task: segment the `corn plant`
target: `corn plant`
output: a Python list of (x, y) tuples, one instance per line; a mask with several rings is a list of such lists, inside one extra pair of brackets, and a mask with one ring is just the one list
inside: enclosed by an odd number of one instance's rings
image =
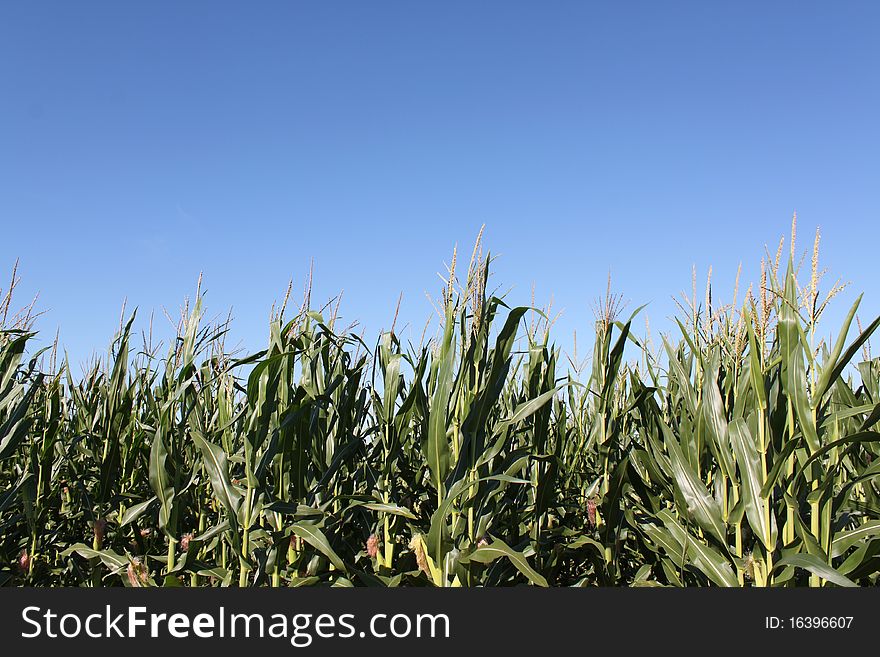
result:
[(512, 306), (488, 289), (491, 256), (483, 257), (479, 240), (460, 284), (453, 261), (439, 301), (437, 335), (417, 345), (405, 344), (392, 326), (369, 345), (351, 329), (339, 329), (336, 305), (313, 310), (307, 293), (299, 310), (285, 318), (287, 302), (269, 320), (267, 348), (244, 356), (225, 349), (228, 321), (207, 321), (201, 292), (183, 310), (174, 338), (162, 353), (145, 335), (138, 345), (135, 312), (122, 321), (107, 353), (76, 376), (55, 347), (34, 352), (33, 306), (10, 318), (7, 292), (0, 330), (0, 584), (30, 586), (594, 586), (875, 586), (880, 572), (880, 432), (880, 361), (871, 357), (869, 340), (880, 320), (861, 328), (856, 300), (834, 340), (822, 340), (818, 322), (837, 287), (819, 297), (818, 234), (808, 283), (800, 285), (794, 249), (785, 268), (780, 253), (764, 261), (760, 286), (742, 302), (714, 308), (710, 284), (702, 304), (694, 294), (657, 350), (632, 328), (642, 308), (623, 319), (621, 298), (608, 292), (598, 305), (590, 368), (565, 367), (549, 310)]

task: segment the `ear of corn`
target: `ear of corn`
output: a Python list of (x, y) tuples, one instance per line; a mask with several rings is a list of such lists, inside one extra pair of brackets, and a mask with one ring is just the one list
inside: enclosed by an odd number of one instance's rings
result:
[[(766, 265), (758, 299), (749, 291), (744, 305), (714, 308), (710, 283), (701, 307), (695, 293), (676, 337), (664, 336), (660, 355), (633, 333), (634, 315), (621, 322), (622, 301), (609, 291), (597, 310), (592, 367), (584, 381), (576, 368), (562, 372), (560, 350), (550, 342), (551, 316), (525, 307), (511, 308), (485, 290), (490, 258), (477, 249), (460, 289), (452, 271), (442, 294), (440, 336), (427, 346), (405, 348), (393, 330), (381, 334), (373, 350), (305, 304), (292, 320), (273, 315), (266, 350), (237, 360), (222, 347), (226, 325), (205, 323), (200, 298), (185, 313), (165, 358), (133, 346), (133, 315), (122, 325), (107, 357), (75, 381), (66, 363), (41, 371), (39, 354), (27, 358), (31, 318), (4, 323), (0, 348), (0, 583), (8, 585), (468, 586), (711, 585), (723, 586), (876, 585), (880, 564), (880, 433), (880, 360), (871, 360), (867, 345), (878, 319), (848, 342), (859, 302), (850, 310), (834, 344), (815, 343), (820, 312), (815, 256), (810, 284), (800, 287), (793, 261), (782, 271), (778, 257)], [(636, 345), (638, 365), (625, 359), (627, 345)]]

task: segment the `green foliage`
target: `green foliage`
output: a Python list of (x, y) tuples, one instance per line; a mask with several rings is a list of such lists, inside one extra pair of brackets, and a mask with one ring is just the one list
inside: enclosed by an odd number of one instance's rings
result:
[[(183, 317), (176, 341), (163, 359), (132, 347), (133, 316), (123, 325), (106, 359), (75, 382), (66, 363), (56, 372), (39, 370), (37, 358), (24, 362), (30, 331), (3, 329), (0, 342), (0, 584), (43, 586), (261, 586), (383, 586), (626, 585), (717, 586), (876, 585), (880, 568), (880, 460), (880, 360), (868, 358), (848, 369), (878, 322), (847, 344), (855, 306), (832, 348), (814, 348), (816, 313), (801, 316), (803, 304), (793, 266), (779, 282), (773, 275), (760, 299), (712, 316), (708, 307), (679, 322), (680, 339), (665, 338), (662, 361), (635, 337), (612, 298), (598, 314), (592, 368), (586, 380), (559, 371), (560, 351), (549, 342), (551, 320), (535, 311), (546, 330), (524, 330), (531, 309), (512, 308), (485, 292), (489, 260), (476, 260), (461, 291), (450, 284), (444, 294), (440, 337), (429, 346), (404, 348), (393, 331), (382, 334), (371, 354), (359, 339), (305, 307), (290, 321), (273, 318), (267, 350), (235, 361), (223, 348), (224, 326), (204, 326), (200, 301)], [(626, 344), (637, 344), (641, 366), (624, 359)]]

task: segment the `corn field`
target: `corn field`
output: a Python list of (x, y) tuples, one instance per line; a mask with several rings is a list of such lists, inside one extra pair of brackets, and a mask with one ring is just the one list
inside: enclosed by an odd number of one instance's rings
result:
[(310, 310), (308, 300), (288, 318), (286, 305), (272, 315), (266, 349), (243, 357), (224, 348), (228, 322), (206, 321), (201, 292), (183, 313), (176, 340), (160, 352), (134, 332), (134, 314), (124, 320), (108, 352), (77, 378), (51, 349), (34, 352), (31, 315), (8, 319), (8, 291), (0, 337), (0, 584), (8, 586), (437, 586), (873, 586), (880, 576), (880, 432), (880, 359), (871, 359), (868, 340), (880, 321), (856, 326), (857, 301), (832, 340), (820, 339), (819, 318), (834, 292), (820, 296), (816, 253), (802, 285), (793, 247), (786, 267), (779, 253), (763, 261), (761, 282), (738, 302), (714, 308), (711, 290), (682, 304), (675, 331), (655, 345), (632, 329), (642, 310), (624, 317), (621, 299), (609, 292), (597, 306), (590, 366), (581, 369), (554, 344), (550, 313), (508, 305), (487, 291), (490, 261), (477, 251), (460, 283), (453, 264), (437, 306), (442, 319), (436, 337), (419, 346), (404, 345), (392, 328), (370, 345), (352, 330), (340, 330), (333, 312)]

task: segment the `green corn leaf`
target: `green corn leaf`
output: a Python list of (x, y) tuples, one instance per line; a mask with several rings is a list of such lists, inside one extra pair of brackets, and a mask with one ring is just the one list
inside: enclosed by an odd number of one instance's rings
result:
[(794, 554), (782, 558), (774, 565), (774, 570), (778, 570), (786, 566), (793, 566), (804, 569), (830, 582), (842, 587), (856, 587), (857, 584), (823, 561), (817, 556), (809, 554)]
[(775, 549), (777, 534), (776, 520), (769, 506), (769, 501), (762, 493), (765, 483), (756, 443), (746, 422), (738, 417), (730, 424), (730, 435), (742, 483), (743, 498), (746, 516), (752, 529), (760, 539), (765, 548), (771, 551)]
[(686, 505), (686, 512), (703, 529), (709, 532), (723, 544), (726, 544), (726, 528), (722, 518), (721, 508), (718, 502), (709, 492), (685, 459), (680, 446), (666, 425), (662, 426), (673, 472), (677, 485), (677, 489)]
[(880, 535), (880, 520), (865, 521), (865, 523), (854, 529), (842, 531), (838, 532), (832, 541), (832, 546), (831, 555), (833, 559), (843, 555), (852, 547), (857, 544)]
[(449, 444), (447, 436), (448, 408), (451, 394), (455, 351), (453, 339), (454, 320), (450, 304), (446, 319), (446, 324), (437, 362), (435, 387), (431, 402), (426, 449), (426, 457), (439, 497), (443, 496), (443, 484), (449, 469)]
[(177, 539), (173, 530), (169, 525), (172, 516), (175, 493), (173, 485), (166, 469), (168, 454), (163, 440), (162, 433), (157, 431), (153, 439), (149, 462), (149, 483), (160, 503), (159, 510), (159, 527), (173, 540)]
[(491, 545), (478, 548), (469, 556), (469, 560), (481, 563), (490, 563), (501, 557), (506, 557), (532, 584), (543, 587), (548, 587), (548, 581), (531, 567), (523, 554), (514, 550), (505, 543), (499, 539), (494, 539)]
[(669, 511), (662, 511), (658, 515), (669, 532), (677, 542), (685, 547), (688, 560), (717, 585), (727, 587), (738, 587), (739, 583), (729, 563), (720, 553), (692, 535), (681, 525)]
[(122, 526), (128, 525), (145, 513), (148, 509), (158, 498), (155, 496), (145, 501), (137, 504), (127, 508), (120, 520), (118, 525)]
[(208, 441), (197, 431), (192, 431), (192, 437), (202, 456), (204, 466), (210, 480), (215, 495), (227, 512), (227, 517), (232, 527), (236, 528), (239, 510), (242, 504), (243, 497), (233, 486), (230, 480), (226, 453), (218, 446)]
[(343, 572), (347, 572), (344, 562), (332, 548), (323, 532), (319, 528), (314, 525), (300, 521), (292, 524), (292, 530), (297, 536), (301, 538), (327, 557), (332, 564), (339, 570)]
[(811, 451), (815, 452), (821, 447), (808, 397), (808, 390), (804, 362), (804, 350), (801, 338), (800, 320), (797, 311), (799, 303), (794, 276), (790, 263), (786, 281), (785, 293), (781, 303), (778, 331), (784, 374), (782, 381), (786, 393), (792, 403), (799, 424)]
[(96, 550), (82, 543), (76, 543), (65, 550), (60, 554), (63, 558), (75, 553), (85, 558), (90, 559), (97, 558), (114, 572), (117, 572), (128, 567), (129, 563), (129, 557), (120, 555), (112, 550), (107, 549), (103, 550)]

